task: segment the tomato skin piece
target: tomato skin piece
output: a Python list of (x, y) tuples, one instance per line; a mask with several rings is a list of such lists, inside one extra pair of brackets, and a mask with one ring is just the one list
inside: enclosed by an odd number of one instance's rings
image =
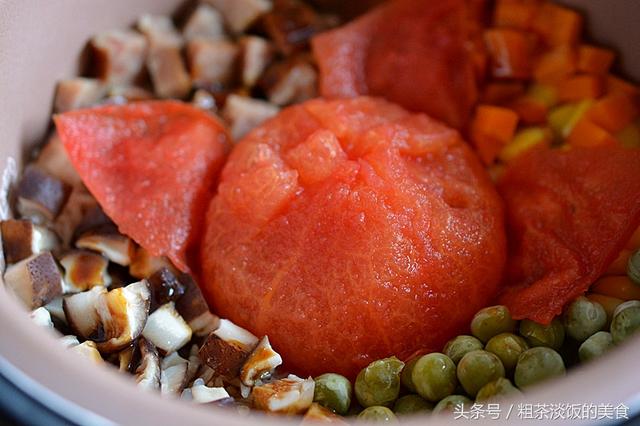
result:
[(155, 256), (167, 256), (181, 271), (189, 271), (188, 250), (199, 241), (202, 218), (215, 189), (218, 175), (226, 156), (229, 138), (222, 124), (208, 113), (187, 104), (175, 101), (146, 101), (122, 105), (112, 105), (68, 112), (54, 117), (58, 133), (71, 160), (87, 187), (119, 229)]
[(446, 0), (425, 2), (424, 0), (395, 0), (373, 10), (347, 25), (318, 35), (311, 42), (320, 71), (320, 93), (326, 98), (340, 98), (367, 95), (382, 96), (412, 111), (424, 112), (458, 129), (464, 126), (478, 97), (477, 77), (485, 56), (480, 36), (481, 25), (480, 20), (484, 5), (484, 1)]
[[(395, 105), (372, 97), (333, 101), (315, 100), (286, 109), (245, 137), (232, 152), (223, 170), (219, 191), (210, 205), (201, 253), (203, 269), (202, 289), (216, 313), (259, 335), (267, 334), (274, 348), (282, 355), (287, 368), (299, 375), (315, 375), (331, 371), (353, 377), (371, 361), (393, 355), (403, 358), (419, 350), (439, 350), (450, 337), (466, 331), (472, 315), (496, 297), (506, 253), (502, 205), (497, 193), (475, 155), (454, 130), (422, 114), (411, 114)], [(305, 151), (322, 146), (328, 162), (321, 164), (304, 164)]]
[(532, 150), (511, 162), (498, 184), (499, 191), (506, 203), (507, 215), (507, 233), (510, 238), (510, 253), (507, 264), (506, 284), (500, 300), (510, 308), (513, 317), (517, 319), (527, 318), (542, 323), (549, 323), (574, 298), (585, 293), (594, 281), (607, 269), (640, 223), (640, 150), (629, 150), (614, 145), (588, 148), (574, 148), (564, 151), (542, 148)]

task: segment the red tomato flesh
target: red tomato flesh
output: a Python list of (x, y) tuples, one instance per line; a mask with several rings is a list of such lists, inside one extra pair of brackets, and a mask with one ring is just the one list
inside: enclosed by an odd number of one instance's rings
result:
[(586, 291), (616, 257), (640, 223), (640, 151), (613, 146), (604, 146), (595, 148), (573, 148), (567, 151), (540, 149), (524, 154), (508, 166), (498, 185), (506, 204), (510, 253), (507, 266), (507, 286), (500, 300), (509, 307), (515, 319), (527, 318), (543, 323), (549, 323), (572, 300)]
[(199, 241), (201, 224), (209, 201), (213, 195), (219, 171), (222, 166), (227, 148), (227, 134), (223, 127), (212, 115), (183, 103), (171, 101), (150, 101), (117, 106), (105, 106), (65, 113), (55, 117), (57, 130), (73, 164), (90, 192), (94, 195), (106, 213), (118, 226), (120, 230), (156, 256), (168, 256), (180, 270), (188, 271), (187, 252), (191, 244)]
[(410, 0), (395, 0), (375, 9), (358, 19), (342, 27), (316, 36), (311, 44), (320, 70), (320, 93), (325, 97), (338, 98), (369, 94), (382, 96), (411, 110), (424, 112), (457, 128), (462, 128), (466, 123), (478, 96), (476, 77), (476, 57), (483, 54), (479, 32), (481, 25), (479, 17), (483, 1), (449, 0), (438, 1)]
[(202, 287), (216, 313), (260, 335), (267, 335), (293, 371), (307, 375), (335, 371), (353, 378), (362, 367), (373, 360), (392, 355), (403, 357), (421, 349), (440, 350), (446, 340), (466, 329), (473, 314), (495, 297), (506, 255), (502, 203), (476, 157), (455, 131), (424, 115), (414, 115), (386, 101), (368, 98), (335, 101), (315, 100), (289, 108), (242, 139), (224, 167), (218, 192), (209, 208), (201, 257), (203, 268)]

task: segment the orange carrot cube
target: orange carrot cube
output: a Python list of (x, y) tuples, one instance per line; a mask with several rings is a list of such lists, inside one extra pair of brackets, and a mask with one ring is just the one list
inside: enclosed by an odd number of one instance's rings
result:
[(485, 43), (491, 59), (492, 69), (492, 75), (497, 78), (504, 78), (527, 79), (531, 74), (531, 64), (532, 48), (533, 42), (530, 34), (522, 31), (511, 29), (501, 29), (495, 28), (484, 31), (484, 37)]
[(549, 108), (542, 100), (534, 98), (530, 96), (524, 95), (515, 100), (510, 106), (517, 114), (522, 122), (526, 124), (542, 124), (546, 122), (546, 120)]
[(535, 18), (540, 7), (540, 0), (497, 0), (494, 10), (494, 25), (500, 27), (506, 27), (526, 30), (530, 29), (534, 18)]
[(567, 139), (568, 144), (575, 147), (588, 147), (608, 145), (613, 145), (618, 143), (614, 136), (601, 127), (594, 123), (586, 117), (581, 118), (573, 128)]
[(518, 115), (510, 109), (488, 105), (481, 105), (476, 108), (476, 113), (472, 122), (470, 135), (472, 143), (474, 144), (480, 157), (485, 164), (489, 165), (494, 162), (498, 154), (509, 141), (513, 138), (518, 122)]
[(577, 69), (577, 50), (573, 47), (564, 45), (557, 47), (545, 53), (539, 57), (534, 67), (533, 73), (535, 81), (550, 83), (556, 83), (565, 79), (575, 73)]
[(638, 114), (638, 110), (631, 98), (625, 94), (615, 93), (598, 100), (589, 111), (589, 119), (611, 133), (615, 133), (621, 130), (633, 121)]
[(578, 49), (578, 71), (586, 73), (599, 74), (607, 74), (615, 58), (615, 54), (612, 50), (589, 45), (581, 45)]
[(583, 23), (583, 17), (577, 12), (568, 8), (557, 5), (550, 2), (545, 2), (539, 9), (532, 23), (532, 29), (539, 34), (545, 43), (550, 46), (555, 46), (571, 44), (576, 44), (580, 36)]
[(560, 102), (568, 102), (579, 101), (587, 99), (595, 99), (601, 96), (604, 90), (604, 84), (602, 79), (600, 76), (585, 74), (584, 74), (571, 77), (559, 84), (559, 89), (558, 93)]
[(633, 97), (639, 96), (640, 92), (640, 88), (636, 85), (613, 75), (609, 74), (606, 80), (606, 89), (608, 94), (617, 93), (624, 93)]

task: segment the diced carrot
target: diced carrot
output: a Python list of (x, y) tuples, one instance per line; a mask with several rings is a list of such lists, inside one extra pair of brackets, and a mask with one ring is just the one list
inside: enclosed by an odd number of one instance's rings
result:
[(533, 74), (536, 81), (543, 82), (556, 83), (565, 79), (576, 72), (577, 68), (577, 52), (575, 48), (567, 45), (563, 45), (546, 52), (539, 57), (534, 67)]
[(571, 77), (559, 84), (559, 98), (561, 102), (568, 102), (579, 101), (587, 99), (595, 99), (602, 95), (604, 88), (603, 79), (599, 76), (586, 74), (582, 74)]
[(608, 276), (600, 278), (592, 287), (591, 292), (620, 299), (625, 300), (640, 300), (640, 286), (635, 284), (625, 275), (621, 275), (619, 276)]
[(638, 227), (634, 232), (631, 237), (626, 247), (630, 250), (634, 251), (640, 249), (640, 227)]
[(522, 122), (526, 124), (542, 124), (546, 122), (548, 112), (548, 108), (544, 102), (529, 96), (525, 95), (515, 100), (510, 106), (517, 114)]
[(492, 75), (497, 78), (505, 78), (526, 79), (530, 77), (531, 73), (531, 61), (533, 41), (530, 34), (519, 30), (494, 28), (484, 31), (484, 37), (485, 43), (490, 56), (491, 62)]
[(579, 13), (573, 10), (546, 1), (539, 9), (532, 23), (532, 29), (541, 36), (548, 46), (554, 46), (576, 44), (579, 38), (582, 29), (583, 19)]
[(588, 147), (608, 145), (613, 145), (618, 143), (614, 136), (601, 127), (594, 123), (585, 116), (576, 123), (567, 139), (567, 143), (572, 146), (579, 147)]
[(612, 133), (620, 131), (632, 122), (638, 114), (637, 108), (631, 98), (625, 94), (617, 94), (607, 95), (595, 103), (589, 112), (589, 116), (590, 120)]
[(578, 47), (578, 71), (586, 73), (601, 74), (607, 74), (615, 58), (615, 54), (612, 50), (589, 45), (584, 45), (584, 44)]
[(532, 23), (540, 7), (540, 0), (497, 0), (494, 11), (494, 25), (500, 27), (507, 27), (527, 30), (531, 28)]
[(636, 85), (613, 75), (609, 74), (606, 81), (607, 93), (624, 93), (633, 97), (637, 97), (640, 93), (640, 88)]
[(480, 157), (486, 165), (492, 164), (503, 147), (513, 138), (518, 121), (518, 115), (513, 111), (509, 109), (495, 106), (485, 105), (479, 105), (471, 125), (471, 140), (475, 146)]
[(481, 98), (483, 103), (500, 105), (511, 101), (524, 93), (524, 84), (521, 82), (491, 82), (486, 85), (483, 91)]
[(585, 296), (593, 302), (599, 303), (604, 309), (607, 316), (607, 327), (608, 327), (613, 317), (615, 310), (624, 300), (617, 298), (595, 293), (589, 293)]
[(549, 129), (541, 127), (528, 127), (517, 132), (512, 141), (503, 148), (498, 157), (504, 162), (507, 163), (517, 157), (533, 148), (546, 145), (546, 146), (550, 145), (552, 138), (551, 132)]
[(616, 258), (611, 264), (605, 272), (604, 275), (625, 275), (626, 273), (628, 260), (632, 253), (631, 250), (623, 249)]

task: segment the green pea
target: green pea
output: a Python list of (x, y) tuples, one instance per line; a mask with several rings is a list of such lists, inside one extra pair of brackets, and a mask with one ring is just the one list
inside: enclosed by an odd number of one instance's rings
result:
[(450, 358), (441, 353), (432, 353), (423, 356), (418, 360), (413, 370), (412, 377), (413, 382), (418, 394), (429, 401), (435, 402), (451, 394), (454, 390), (457, 384), (456, 375), (456, 366)]
[(514, 379), (516, 386), (522, 389), (553, 377), (560, 376), (565, 374), (565, 367), (562, 357), (553, 349), (546, 347), (534, 347), (522, 353), (519, 358), (515, 370)]
[(640, 249), (632, 254), (629, 258), (627, 266), (627, 272), (629, 279), (636, 284), (640, 285)]
[(600, 331), (591, 336), (581, 344), (578, 351), (579, 357), (581, 362), (586, 362), (601, 356), (613, 346), (613, 341), (611, 333), (603, 331)]
[(327, 408), (339, 414), (344, 415), (350, 409), (352, 388), (350, 381), (346, 378), (338, 374), (328, 373), (315, 378), (314, 401)]
[(414, 394), (410, 394), (399, 398), (396, 402), (394, 406), (394, 411), (396, 415), (406, 415), (422, 413), (429, 412), (433, 409), (433, 404), (427, 401), (421, 397)]
[(450, 357), (456, 365), (465, 354), (474, 350), (484, 349), (482, 342), (475, 337), (467, 335), (460, 335), (448, 341), (443, 350), (444, 354)]
[(372, 406), (365, 409), (358, 414), (357, 418), (366, 421), (370, 422), (393, 423), (397, 423), (397, 418), (393, 412), (389, 408), (382, 406)]
[(640, 305), (631, 302), (638, 302), (636, 301), (630, 301), (622, 304), (616, 308), (610, 329), (613, 343), (617, 345), (621, 343), (640, 329)]
[(359, 373), (356, 379), (355, 386), (355, 393), (358, 400), (363, 407), (380, 406), (391, 406), (398, 396), (400, 389), (400, 376), (404, 363), (395, 357), (375, 361), (370, 364)]
[(607, 320), (606, 312), (602, 306), (598, 303), (594, 302), (583, 296), (582, 295), (569, 304), (563, 315), (563, 320), (566, 333), (574, 339), (580, 342), (584, 341), (590, 336), (601, 330), (605, 327)]
[(525, 338), (528, 344), (532, 347), (537, 347), (542, 346), (551, 348), (557, 350), (562, 346), (565, 336), (565, 331), (562, 322), (556, 318), (548, 325), (543, 325), (530, 320), (521, 320), (519, 331), (521, 336)]
[(493, 306), (484, 308), (477, 312), (471, 323), (471, 331), (474, 336), (484, 343), (486, 343), (491, 337), (504, 332), (512, 332), (516, 330), (517, 322), (513, 320), (507, 307), (502, 305)]
[(405, 363), (405, 365), (401, 373), (401, 382), (404, 387), (408, 390), (412, 392), (417, 392), (411, 378), (413, 370), (420, 356), (415, 356)]
[(530, 348), (529, 347), (525, 339), (512, 333), (502, 333), (491, 338), (486, 345), (485, 350), (494, 354), (499, 358), (507, 371), (511, 371), (515, 368), (519, 355), (523, 352)]
[(468, 411), (473, 403), (469, 398), (463, 395), (451, 395), (444, 398), (435, 406), (433, 410), (433, 414), (452, 412), (457, 410), (463, 411), (461, 409)]
[(496, 380), (488, 383), (479, 390), (476, 396), (476, 401), (481, 402), (499, 399), (511, 396), (522, 394), (511, 382), (511, 381), (505, 378), (499, 378)]
[(457, 377), (465, 391), (470, 396), (475, 397), (477, 393), (484, 385), (497, 379), (505, 376), (505, 370), (503, 365), (499, 358), (493, 353), (483, 350), (477, 350), (468, 353), (461, 359), (457, 367)]

